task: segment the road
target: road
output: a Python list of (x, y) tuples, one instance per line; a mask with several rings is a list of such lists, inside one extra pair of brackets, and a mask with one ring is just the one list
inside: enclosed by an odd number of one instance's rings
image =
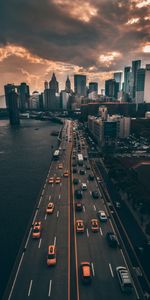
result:
[[(83, 155), (87, 157), (87, 146), (82, 134), (76, 131), (72, 135), (72, 121), (67, 120), (63, 129), (62, 136), (60, 156), (58, 161), (52, 161), (35, 213), (25, 244), (24, 248), (17, 267), (15, 275), (11, 283), (7, 289), (3, 300), (24, 300), (28, 299), (37, 300), (45, 300), (49, 299), (56, 300), (60, 299), (67, 300), (91, 300), (100, 299), (104, 300), (111, 299), (139, 299), (138, 290), (133, 278), (133, 291), (131, 295), (126, 295), (121, 292), (115, 271), (116, 267), (120, 265), (128, 267), (123, 251), (120, 247), (113, 249), (108, 246), (106, 239), (106, 232), (115, 230), (113, 224), (105, 206), (105, 202), (99, 189), (95, 178), (93, 182), (88, 180), (88, 175), (93, 173), (92, 169), (87, 170), (85, 165), (90, 164), (88, 159), (84, 161), (84, 166), (77, 165), (77, 174), (72, 174), (70, 169), (70, 157), (71, 159), (73, 141), (75, 136), (77, 146), (73, 149), (78, 153), (77, 145), (79, 144)], [(79, 268), (81, 262), (90, 261), (93, 276), (91, 285), (82, 285)], [(83, 192), (83, 211), (79, 212), (75, 211), (75, 207), (74, 188), (81, 188), (81, 183), (87, 183), (87, 190)], [(108, 217), (107, 223), (100, 223), (100, 227), (97, 233), (92, 232), (90, 223), (92, 218), (97, 218), (97, 211), (100, 209), (104, 210)], [(47, 257), (48, 245), (55, 245), (57, 250), (57, 264), (53, 267), (46, 264)], [(32, 236), (33, 225), (35, 221), (42, 221), (42, 232), (40, 239), (33, 239)], [(83, 219), (85, 226), (85, 231), (81, 234), (76, 233), (75, 221), (78, 219)], [(49, 201), (53, 202), (55, 206), (53, 214), (47, 215), (46, 208)], [(51, 177), (57, 177), (61, 177), (61, 182), (51, 184), (47, 181)], [(99, 199), (93, 199), (92, 194), (92, 190), (97, 190), (99, 193)], [(76, 176), (79, 180), (79, 184), (75, 187), (70, 183)], [(64, 170), (68, 170), (70, 174), (69, 178), (63, 176)], [(85, 175), (80, 175), (80, 169), (85, 169)], [(58, 168), (59, 163), (63, 163), (63, 169)], [(73, 163), (73, 157), (71, 163)]]

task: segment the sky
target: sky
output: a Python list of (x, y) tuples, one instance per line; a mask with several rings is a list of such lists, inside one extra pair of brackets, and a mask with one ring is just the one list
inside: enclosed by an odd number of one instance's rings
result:
[(97, 81), (99, 84), (99, 88), (103, 88), (105, 79), (112, 78), (114, 72), (123, 70), (124, 66), (131, 65), (131, 61), (137, 59), (141, 59), (144, 67), (146, 63), (150, 63), (150, 0), (89, 0), (87, 1), (77, 0), (2, 0), (0, 2), (0, 95), (4, 93), (3, 85), (9, 83), (13, 83), (17, 84), (24, 82), (29, 84), (32, 93), (34, 90), (43, 91), (44, 81), (50, 79), (53, 72), (55, 73), (61, 89), (64, 89), (66, 77), (69, 75), (73, 86), (73, 76), (75, 73), (86, 74), (88, 81)]

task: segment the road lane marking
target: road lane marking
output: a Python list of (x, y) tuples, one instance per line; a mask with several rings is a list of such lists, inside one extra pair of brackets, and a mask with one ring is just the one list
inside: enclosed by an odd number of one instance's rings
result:
[(30, 296), (32, 287), (33, 280), (31, 280), (30, 283), (28, 293), (28, 298)]
[(95, 276), (95, 272), (93, 262), (91, 264), (92, 269), (93, 277)]
[(87, 227), (86, 231), (87, 233), (87, 237), (89, 237), (89, 232)]
[(45, 221), (47, 218), (47, 214), (45, 214)]
[(49, 197), (49, 202), (51, 199), (51, 194)]
[(23, 253), (20, 260), (18, 268), (16, 273), (15, 278), (13, 282), (13, 284), (9, 295), (8, 300), (10, 300), (12, 295), (15, 284), (17, 279), (20, 268), (24, 257), (24, 251)]
[(41, 246), (42, 239), (40, 237), (40, 239), (38, 247), (39, 249)]
[(51, 295), (51, 290), (52, 284), (52, 280), (50, 280), (49, 285), (48, 297), (52, 296)]
[(57, 219), (59, 216), (59, 209), (57, 212)]
[(96, 211), (96, 207), (97, 206), (93, 205), (94, 211)]
[(99, 228), (101, 236), (103, 236), (103, 233), (101, 227)]
[(109, 262), (109, 267), (112, 277), (114, 277), (114, 275), (111, 264)]
[(59, 193), (59, 198), (60, 200), (61, 196)]
[(41, 195), (38, 205), (38, 208), (40, 204), (42, 199), (42, 196)]
[(31, 227), (27, 238), (27, 240), (25, 246), (25, 250), (27, 247), (28, 243), (32, 230), (32, 229)]
[(38, 209), (37, 209), (33, 220), (33, 224), (34, 224), (38, 211)]
[(62, 183), (60, 183), (60, 186), (62, 186)]
[(43, 188), (42, 195), (43, 197), (44, 194), (44, 190)]
[(56, 247), (56, 235), (54, 238), (54, 244)]
[(92, 194), (91, 190), (90, 192), (89, 192), (91, 196)]
[(44, 190), (46, 186), (46, 182), (44, 185)]
[(52, 184), (52, 188), (54, 185), (55, 184)]
[(85, 213), (85, 206), (83, 204), (83, 210)]

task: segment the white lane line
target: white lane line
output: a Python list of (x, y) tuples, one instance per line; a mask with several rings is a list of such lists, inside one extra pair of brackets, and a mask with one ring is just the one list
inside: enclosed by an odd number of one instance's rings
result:
[(33, 220), (33, 224), (34, 224), (38, 211), (37, 209)]
[(93, 276), (94, 278), (95, 274), (94, 266), (93, 262), (91, 264)]
[(45, 219), (44, 217), (45, 221), (47, 218), (47, 214), (45, 214)]
[(9, 295), (8, 300), (10, 300), (12, 295), (15, 284), (17, 279), (20, 268), (23, 260), (24, 254), (25, 253), (23, 253), (20, 260), (18, 268), (16, 273), (15, 278), (13, 282), (13, 284)]
[(44, 194), (44, 190), (43, 188), (42, 195), (43, 197)]
[(55, 184), (52, 184), (52, 188), (54, 185)]
[(59, 209), (57, 212), (57, 219), (59, 216)]
[(28, 297), (29, 297), (31, 292), (33, 280), (31, 280), (30, 283), (28, 293)]
[(97, 206), (93, 205), (94, 211), (96, 211), (96, 207)]
[(83, 210), (85, 213), (85, 206), (83, 204)]
[(52, 284), (52, 280), (50, 280), (49, 285), (48, 297), (52, 296), (51, 295), (51, 290)]
[(60, 183), (60, 186), (62, 186), (62, 183)]
[(54, 244), (56, 247), (56, 235), (54, 238)]
[(39, 201), (38, 206), (40, 205), (42, 198), (42, 196), (41, 196)]
[(87, 233), (87, 237), (89, 237), (89, 232), (87, 227), (86, 231)]
[(40, 239), (38, 247), (39, 249), (41, 246), (42, 239)]
[(101, 236), (103, 236), (103, 233), (101, 227), (99, 228)]
[(92, 194), (91, 190), (90, 193), (89, 191), (90, 195)]
[(51, 199), (51, 194), (49, 197), (49, 202)]
[(112, 277), (114, 277), (114, 275), (111, 264), (109, 262), (109, 267)]
[(89, 180), (87, 180), (87, 183), (89, 183)]
[(59, 198), (60, 200), (61, 196), (59, 193)]
[(46, 182), (44, 185), (44, 190), (46, 186)]
[(31, 227), (26, 241), (25, 248), (26, 250), (28, 243), (29, 239), (32, 231), (32, 229)]

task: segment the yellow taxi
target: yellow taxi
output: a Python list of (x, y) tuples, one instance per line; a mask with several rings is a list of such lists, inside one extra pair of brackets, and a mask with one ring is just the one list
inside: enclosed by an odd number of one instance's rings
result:
[(49, 266), (56, 265), (56, 246), (54, 245), (49, 245), (48, 247), (47, 262), (48, 267)]
[(69, 175), (69, 173), (67, 169), (63, 174), (64, 177), (68, 177)]
[(83, 220), (76, 220), (76, 232), (79, 233), (83, 233), (84, 231), (84, 224)]
[(60, 177), (56, 177), (55, 180), (56, 185), (57, 184), (61, 182), (61, 178)]
[(54, 203), (53, 202), (49, 202), (46, 209), (46, 213), (48, 214), (52, 214), (54, 210)]
[(63, 169), (63, 164), (61, 162), (58, 166), (58, 169)]
[(32, 234), (32, 238), (40, 238), (41, 234), (41, 221), (36, 221), (33, 226)]
[(48, 181), (49, 184), (53, 184), (54, 182), (54, 177), (50, 177)]
[(91, 228), (92, 232), (98, 232), (99, 230), (99, 223), (97, 219), (92, 219), (91, 222)]

